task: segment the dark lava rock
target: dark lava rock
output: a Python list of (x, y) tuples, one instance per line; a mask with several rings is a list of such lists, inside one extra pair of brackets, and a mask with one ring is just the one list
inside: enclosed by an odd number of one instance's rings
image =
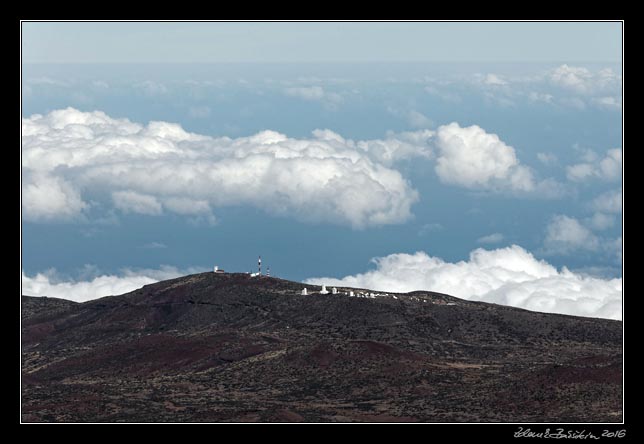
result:
[[(107, 297), (80, 304), (59, 299), (22, 297), (22, 417), (24, 422), (536, 422), (618, 422), (622, 420), (622, 322), (533, 312), (521, 309), (463, 300), (434, 292), (380, 295), (373, 298), (348, 297), (349, 288), (339, 288), (340, 294), (300, 294), (305, 285), (280, 279), (233, 273), (202, 273), (149, 285), (124, 295)], [(306, 285), (312, 293), (320, 288)]]

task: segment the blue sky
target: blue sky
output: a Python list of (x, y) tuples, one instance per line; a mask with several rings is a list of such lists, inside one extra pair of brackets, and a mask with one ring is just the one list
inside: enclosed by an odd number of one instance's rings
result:
[(23, 292), (84, 300), (180, 274), (210, 269), (215, 264), (232, 271), (251, 271), (260, 253), (276, 275), (289, 279), (361, 284), (388, 290), (427, 289), (538, 310), (617, 318), (621, 317), (621, 149), (622, 131), (621, 24), (613, 23), (28, 23), (23, 25)]

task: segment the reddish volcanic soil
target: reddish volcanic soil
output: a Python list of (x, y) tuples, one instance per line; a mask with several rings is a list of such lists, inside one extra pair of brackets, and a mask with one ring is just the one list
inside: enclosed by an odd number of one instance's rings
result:
[(364, 298), (338, 294), (300, 296), (304, 285), (275, 278), (252, 278), (245, 274), (201, 273), (151, 285), (130, 293), (79, 304), (54, 298), (22, 298), (22, 421), (29, 422), (617, 422), (622, 421), (622, 322), (540, 313), (490, 304), (471, 302), (436, 293), (421, 292)]

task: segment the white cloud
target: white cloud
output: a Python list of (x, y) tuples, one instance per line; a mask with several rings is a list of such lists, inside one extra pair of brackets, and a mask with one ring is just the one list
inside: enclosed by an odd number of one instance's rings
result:
[(501, 86), (506, 85), (509, 83), (497, 74), (490, 73), (488, 74), (487, 74), (483, 80), (483, 83), (487, 85), (497, 86)]
[(501, 242), (504, 238), (503, 234), (499, 233), (495, 233), (481, 237), (477, 240), (478, 243), (487, 244), (492, 244)]
[(621, 179), (622, 165), (622, 152), (621, 147), (607, 150), (605, 157), (596, 160), (595, 156), (587, 157), (587, 161), (567, 167), (567, 176), (570, 181), (582, 182), (594, 178), (609, 181), (616, 181)]
[(91, 83), (91, 84), (95, 89), (102, 90), (106, 90), (110, 88), (109, 84), (107, 82), (100, 80), (93, 80)]
[(558, 160), (558, 159), (556, 155), (552, 153), (538, 152), (537, 155), (538, 160), (545, 165), (552, 165), (557, 164)]
[(155, 81), (148, 80), (141, 82), (134, 85), (139, 89), (146, 95), (151, 97), (164, 95), (168, 93), (168, 89), (163, 83)]
[(622, 189), (620, 188), (615, 190), (614, 190), (603, 193), (593, 200), (592, 207), (597, 211), (605, 212), (610, 213), (622, 213)]
[[(538, 103), (584, 110), (591, 106), (614, 111), (620, 111), (622, 107), (621, 89), (622, 77), (610, 68), (600, 69), (591, 69), (584, 67), (564, 64), (553, 69), (532, 75), (502, 75), (493, 73), (485, 74), (477, 74), (460, 85), (462, 93), (471, 92), (482, 94), (486, 101), (492, 104), (500, 106), (514, 106), (521, 101), (533, 104)], [(434, 86), (429, 86), (425, 90), (437, 96), (441, 92)], [(467, 91), (468, 86), (472, 91)], [(458, 84), (452, 86), (458, 88)]]
[(208, 201), (204, 200), (197, 200), (186, 198), (175, 198), (177, 197), (165, 199), (163, 205), (169, 210), (178, 214), (189, 215), (209, 214), (211, 211)]
[(593, 99), (594, 103), (601, 107), (612, 110), (622, 110), (622, 101), (621, 96), (603, 96), (605, 97), (600, 97)]
[(140, 248), (147, 249), (166, 249), (167, 247), (167, 245), (163, 243), (159, 242), (151, 242), (146, 244), (145, 244)]
[(544, 242), (545, 251), (549, 254), (569, 254), (577, 251), (586, 250), (594, 251), (598, 249), (600, 245), (599, 240), (591, 231), (580, 223), (577, 219), (563, 215), (554, 215), (546, 228), (546, 234)]
[(582, 99), (578, 97), (563, 97), (559, 99), (558, 103), (566, 107), (573, 108), (577, 110), (584, 111), (587, 107), (586, 102)]
[(513, 147), (507, 145), (495, 134), (488, 133), (478, 126), (462, 127), (456, 122), (438, 127), (436, 135), (436, 145), (439, 152), (435, 169), (442, 182), (461, 186), (473, 189), (480, 189), (526, 191), (533, 191), (536, 186), (531, 170), (521, 164), (517, 158)]
[(440, 231), (444, 229), (443, 225), (439, 223), (429, 223), (422, 226), (421, 226), (417, 234), (420, 236), (424, 236), (430, 234), (428, 233), (436, 232)]
[(324, 89), (320, 86), (311, 86), (307, 87), (292, 87), (284, 89), (284, 93), (289, 96), (300, 98), (306, 100), (320, 100), (324, 98), (325, 94)]
[(592, 164), (586, 163), (577, 164), (567, 167), (567, 176), (569, 180), (578, 181), (576, 182), (583, 181), (593, 176), (594, 176), (595, 170)]
[(533, 91), (531, 91), (528, 95), (528, 99), (532, 102), (542, 102), (550, 104), (553, 103), (553, 98), (554, 98), (552, 94)]
[(78, 302), (83, 302), (106, 296), (117, 295), (129, 292), (150, 284), (163, 280), (175, 278), (187, 274), (202, 271), (193, 268), (186, 270), (180, 270), (174, 267), (164, 266), (157, 270), (124, 270), (120, 276), (114, 275), (101, 275), (87, 281), (62, 281), (56, 278), (55, 270), (45, 273), (39, 273), (34, 276), (29, 276), (22, 272), (22, 294), (30, 296), (45, 296), (66, 299)]
[(62, 87), (68, 87), (72, 85), (67, 81), (56, 79), (50, 77), (42, 76), (44, 77), (31, 78), (25, 79), (25, 83), (31, 85), (57, 86)]
[(131, 191), (120, 191), (111, 193), (115, 208), (127, 213), (135, 213), (149, 215), (158, 215), (162, 214), (162, 209), (161, 205), (155, 197)]
[(82, 200), (79, 190), (70, 183), (62, 178), (39, 172), (23, 174), (22, 191), (22, 215), (25, 220), (34, 221), (72, 220), (78, 218), (89, 205)]
[[(180, 214), (199, 215), (211, 220), (209, 209), (225, 205), (252, 205), (275, 214), (291, 214), (306, 221), (326, 221), (360, 227), (404, 222), (411, 217), (411, 205), (418, 200), (418, 194), (399, 172), (388, 166), (396, 160), (419, 156), (431, 157), (430, 131), (389, 135), (386, 139), (354, 142), (328, 130), (316, 130), (311, 139), (294, 139), (273, 131), (264, 131), (249, 137), (232, 138), (214, 138), (186, 132), (178, 125), (166, 122), (151, 122), (145, 126), (122, 119), (114, 119), (99, 111), (85, 113), (68, 107), (45, 115), (33, 115), (22, 120), (23, 198), (23, 211), (30, 220), (64, 218), (81, 213), (86, 206), (81, 199), (81, 193), (107, 192), (112, 195), (114, 205), (121, 210), (147, 214), (163, 214), (163, 209)], [(57, 199), (48, 198), (50, 191)]]
[(510, 247), (493, 250), (477, 249), (470, 253), (469, 261), (450, 263), (422, 252), (411, 254), (395, 254), (374, 259), (377, 269), (340, 279), (328, 278), (309, 278), (306, 283), (365, 288), (381, 291), (404, 292), (419, 290), (441, 292), (465, 299), (476, 300), (513, 306), (537, 311), (616, 319), (621, 319), (622, 279), (601, 279), (575, 274), (565, 268), (560, 271), (544, 261), (540, 261), (521, 247), (514, 245)]
[(434, 124), (432, 120), (423, 114), (415, 110), (411, 110), (407, 115), (407, 120), (410, 126), (414, 128), (428, 128), (433, 126)]
[(552, 84), (579, 94), (597, 94), (609, 91), (617, 92), (621, 84), (621, 77), (615, 73), (609, 68), (602, 69), (596, 72), (593, 72), (587, 68), (571, 66), (564, 64), (552, 70), (549, 74), (549, 79)]
[[(371, 157), (381, 163), (387, 166), (401, 160), (414, 158), (418, 157), (430, 159), (433, 157), (431, 146), (433, 140), (434, 132), (430, 130), (420, 130), (415, 132), (388, 133), (387, 138), (364, 141), (357, 142), (356, 147), (363, 151)], [(330, 138), (323, 132), (316, 130), (313, 134), (319, 138)], [(329, 132), (334, 137), (339, 137), (335, 133)]]
[(623, 245), (622, 236), (617, 237), (612, 243), (612, 246), (614, 250), (616, 259), (621, 265), (623, 258)]
[(189, 113), (190, 117), (200, 119), (204, 119), (210, 117), (211, 113), (211, 108), (207, 106), (193, 106), (189, 108)]
[(405, 120), (410, 127), (420, 129), (425, 129), (430, 128), (434, 126), (434, 122), (428, 117), (422, 113), (418, 111), (414, 110), (403, 110), (389, 105), (386, 109), (392, 115), (398, 118)]
[(328, 108), (334, 109), (345, 100), (342, 95), (336, 92), (330, 92), (324, 89), (322, 86), (315, 85), (311, 86), (289, 87), (284, 89), (283, 92), (286, 96), (294, 97), (309, 101), (317, 101), (322, 102), (327, 105)]
[(444, 88), (438, 88), (434, 86), (426, 86), (424, 89), (427, 93), (431, 95), (439, 98), (443, 101), (450, 103), (461, 103), (462, 99), (460, 95), (454, 91), (450, 91)]
[(596, 230), (604, 230), (614, 226), (615, 220), (614, 216), (610, 215), (600, 212), (596, 212), (587, 222), (589, 226)]

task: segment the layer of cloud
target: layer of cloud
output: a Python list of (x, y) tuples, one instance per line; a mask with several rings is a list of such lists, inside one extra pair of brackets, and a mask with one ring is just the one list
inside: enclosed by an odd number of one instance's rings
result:
[(501, 86), (506, 85), (509, 83), (499, 75), (493, 73), (489, 73), (484, 77), (483, 81), (486, 85)]
[(284, 89), (284, 93), (289, 96), (301, 98), (307, 100), (319, 100), (323, 99), (325, 94), (324, 89), (320, 86), (312, 86), (308, 87), (292, 87)]
[(311, 86), (301, 86), (284, 88), (283, 93), (288, 96), (310, 101), (317, 101), (325, 103), (333, 108), (343, 102), (344, 100), (341, 94), (334, 92), (330, 92), (326, 90), (321, 86), (317, 85)]
[(150, 215), (160, 215), (162, 212), (162, 207), (161, 205), (154, 196), (142, 194), (131, 191), (120, 191), (112, 193), (112, 199), (116, 208), (126, 213), (134, 213)]
[(470, 253), (469, 261), (450, 263), (422, 252), (411, 254), (395, 254), (373, 259), (377, 269), (340, 279), (330, 278), (310, 278), (306, 283), (365, 288), (381, 291), (404, 292), (419, 290), (434, 291), (453, 295), (464, 299), (477, 300), (513, 306), (538, 311), (568, 314), (582, 316), (621, 319), (622, 279), (602, 279), (579, 275), (564, 268), (560, 271), (544, 261), (540, 261), (521, 247), (514, 245), (510, 247), (493, 250), (477, 249)]
[(607, 181), (617, 181), (621, 179), (622, 167), (622, 152), (621, 148), (615, 148), (607, 151), (604, 157), (598, 157), (592, 152), (586, 155), (587, 161), (573, 165), (567, 167), (566, 173), (569, 180), (577, 182), (587, 181), (593, 179), (599, 179)]
[(501, 74), (497, 73), (479, 74), (445, 82), (427, 81), (432, 84), (424, 89), (437, 97), (445, 97), (449, 95), (463, 95), (480, 94), (486, 102), (494, 106), (512, 107), (521, 103), (546, 105), (584, 110), (591, 107), (614, 111), (621, 111), (622, 107), (621, 87), (622, 77), (610, 68), (596, 69), (565, 64), (553, 68), (528, 75), (522, 74)]
[(178, 125), (165, 122), (151, 122), (145, 126), (123, 119), (114, 119), (100, 111), (84, 112), (68, 108), (23, 119), (23, 214), (26, 220), (36, 221), (68, 218), (79, 215), (87, 206), (84, 193), (110, 193), (114, 207), (121, 211), (155, 215), (167, 212), (202, 216), (212, 222), (211, 208), (226, 205), (253, 205), (275, 214), (289, 214), (308, 221), (327, 221), (359, 227), (405, 222), (411, 215), (411, 205), (418, 200), (418, 194), (399, 172), (389, 167), (396, 160), (420, 156), (431, 157), (430, 139), (433, 133), (428, 131), (390, 135), (385, 139), (353, 142), (329, 130), (316, 130), (311, 139), (294, 139), (273, 131), (264, 131), (249, 137), (231, 138), (214, 138), (186, 132)]
[(599, 94), (607, 92), (617, 92), (622, 79), (611, 68), (605, 68), (595, 72), (583, 67), (578, 67), (564, 64), (548, 72), (548, 78), (551, 83), (559, 87), (584, 95)]
[(83, 302), (106, 296), (118, 295), (129, 292), (150, 284), (163, 280), (170, 279), (204, 270), (193, 269), (182, 270), (169, 266), (164, 266), (159, 269), (130, 270), (126, 269), (120, 275), (106, 274), (95, 276), (88, 280), (75, 281), (71, 280), (61, 280), (57, 275), (55, 270), (44, 273), (39, 273), (34, 276), (29, 276), (22, 272), (22, 294), (30, 296), (42, 296), (53, 297), (71, 300), (77, 302)]

